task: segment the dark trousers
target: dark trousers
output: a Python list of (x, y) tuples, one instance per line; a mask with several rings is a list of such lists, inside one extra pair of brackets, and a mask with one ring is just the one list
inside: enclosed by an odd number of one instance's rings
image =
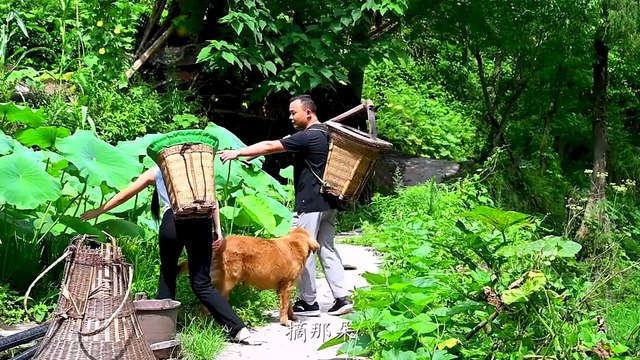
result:
[(171, 208), (164, 213), (159, 232), (160, 278), (157, 298), (162, 299), (170, 298), (175, 300), (176, 294), (176, 279), (178, 268), (178, 261), (183, 248), (186, 248), (191, 288), (196, 296), (213, 316), (214, 320), (233, 336), (245, 325), (229, 304), (211, 284), (210, 270), (213, 247), (212, 219), (187, 219), (175, 220)]

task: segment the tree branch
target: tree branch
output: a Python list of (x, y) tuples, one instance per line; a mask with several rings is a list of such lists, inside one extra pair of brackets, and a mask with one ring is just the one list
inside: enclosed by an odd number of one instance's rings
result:
[(488, 115), (490, 124), (495, 128), (501, 127), (496, 118), (495, 113), (494, 105), (491, 100), (487, 88), (488, 86), (484, 68), (483, 58), (479, 50), (476, 47), (473, 51), (475, 56), (478, 67), (478, 72), (482, 89), (483, 96), (487, 110)]
[(138, 59), (134, 62), (133, 66), (126, 71), (127, 79), (130, 79), (133, 75), (149, 58), (155, 54), (174, 32), (174, 27), (170, 26)]
[(477, 332), (491, 322), (499, 315), (498, 310), (490, 315), (488, 319), (484, 320), (474, 327), (465, 337), (466, 340), (470, 340)]
[(141, 41), (135, 53), (136, 58), (140, 55), (140, 52), (146, 44), (147, 41), (152, 29), (158, 21), (166, 5), (167, 0), (158, 0), (152, 14), (146, 27)]

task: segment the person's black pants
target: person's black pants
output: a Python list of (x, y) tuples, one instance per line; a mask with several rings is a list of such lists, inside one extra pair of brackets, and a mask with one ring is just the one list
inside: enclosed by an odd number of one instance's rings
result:
[(186, 219), (174, 220), (173, 212), (170, 208), (164, 213), (159, 231), (160, 273), (160, 278), (157, 298), (162, 299), (170, 298), (175, 300), (176, 294), (176, 280), (178, 269), (178, 261), (183, 248), (186, 247), (190, 282), (193, 292), (213, 316), (214, 320), (233, 336), (246, 325), (233, 310), (229, 304), (211, 284), (210, 269), (211, 264), (213, 236), (212, 231), (212, 220), (204, 218), (200, 219)]

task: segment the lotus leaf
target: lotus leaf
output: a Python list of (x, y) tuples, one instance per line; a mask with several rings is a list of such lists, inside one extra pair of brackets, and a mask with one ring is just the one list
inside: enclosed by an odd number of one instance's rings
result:
[(15, 105), (14, 103), (0, 103), (0, 118), (4, 118), (9, 121), (22, 123), (33, 127), (37, 127), (42, 125), (45, 121), (44, 113), (42, 109), (34, 110), (28, 107)]
[(73, 135), (57, 141), (56, 148), (71, 162), (76, 166), (89, 185), (99, 186), (102, 182), (119, 190), (121, 190), (128, 186), (131, 180), (140, 174), (142, 170), (142, 166), (136, 157), (97, 138), (92, 132), (85, 130), (77, 130)]
[(12, 154), (6, 156), (0, 157), (0, 203), (5, 203), (16, 206), (19, 209), (32, 209), (49, 201), (53, 201), (59, 198), (61, 194), (61, 186), (59, 182), (45, 171), (38, 163), (27, 157), (21, 154)]
[(19, 133), (16, 139), (26, 146), (33, 146), (35, 145), (41, 148), (48, 148), (53, 146), (58, 139), (66, 137), (70, 135), (70, 131), (63, 127), (46, 126), (48, 127), (41, 127), (33, 129), (27, 129)]

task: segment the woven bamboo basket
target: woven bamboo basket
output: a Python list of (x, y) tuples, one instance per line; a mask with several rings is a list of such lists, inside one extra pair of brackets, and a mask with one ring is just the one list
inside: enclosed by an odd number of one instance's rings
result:
[(211, 217), (216, 206), (215, 191), (215, 182), (214, 163), (215, 149), (205, 144), (181, 144), (168, 147), (159, 154), (157, 162), (162, 173), (175, 218), (194, 218)]
[[(368, 99), (364, 104), (325, 122), (328, 128), (330, 136), (330, 142), (327, 162), (323, 176), (324, 185), (322, 191), (336, 196), (342, 200), (354, 200), (358, 198), (373, 173), (374, 168), (381, 155), (393, 147), (391, 143), (377, 138), (377, 131), (373, 103)], [(369, 134), (337, 122), (362, 111), (366, 111), (369, 124)]]
[(26, 310), (28, 294), (35, 283), (56, 264), (66, 259), (58, 306), (50, 323), (49, 328), (32, 359), (37, 360), (53, 359), (62, 360), (98, 359), (103, 360), (155, 360), (155, 356), (145, 338), (138, 321), (130, 294), (133, 271), (132, 266), (125, 262), (120, 248), (116, 246), (114, 238), (112, 244), (99, 244), (86, 234), (74, 238), (66, 252), (33, 282), (27, 292), (24, 304)]

